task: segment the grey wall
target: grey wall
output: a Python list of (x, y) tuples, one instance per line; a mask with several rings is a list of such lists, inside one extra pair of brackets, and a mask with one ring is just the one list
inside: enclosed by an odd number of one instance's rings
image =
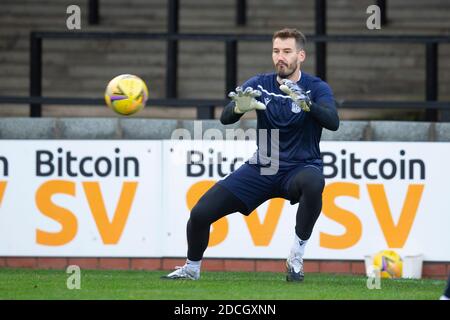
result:
[[(201, 121), (187, 120), (156, 119), (120, 118), (2, 118), (0, 122), (0, 139), (170, 139), (175, 129), (182, 129), (179, 133), (186, 136), (194, 138), (195, 132), (207, 133), (210, 139), (221, 135), (226, 136), (226, 129), (239, 129), (243, 132), (248, 129), (256, 127), (256, 120), (244, 120), (232, 125), (223, 126), (218, 120), (205, 120)], [(395, 121), (342, 121), (339, 130), (335, 132), (324, 130), (322, 140), (328, 141), (450, 141), (450, 123), (403, 122)]]

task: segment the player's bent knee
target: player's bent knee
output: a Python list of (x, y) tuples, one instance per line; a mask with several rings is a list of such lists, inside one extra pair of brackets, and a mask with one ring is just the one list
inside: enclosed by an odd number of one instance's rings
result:
[(314, 194), (321, 194), (323, 191), (325, 184), (324, 178), (322, 177), (318, 177), (314, 179), (313, 179), (308, 183), (305, 185), (304, 190), (305, 188), (305, 193)]
[(207, 215), (207, 210), (202, 206), (197, 204), (194, 207), (191, 211), (190, 216), (190, 223), (195, 226), (208, 224), (209, 223)]
[(290, 192), (296, 199), (303, 195), (308, 196), (321, 195), (325, 186), (325, 182), (324, 178), (322, 174), (316, 174), (315, 172), (311, 173), (305, 172), (300, 172), (293, 180), (290, 187)]

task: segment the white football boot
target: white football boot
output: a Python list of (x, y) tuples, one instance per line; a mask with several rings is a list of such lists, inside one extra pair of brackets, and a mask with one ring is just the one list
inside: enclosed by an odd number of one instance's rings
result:
[(186, 264), (183, 266), (176, 266), (175, 268), (176, 270), (165, 276), (161, 277), (161, 279), (183, 280), (198, 280), (200, 277), (200, 269), (191, 267)]
[(289, 256), (286, 261), (287, 273), (286, 277), (286, 281), (291, 282), (300, 282), (304, 280), (303, 261), (302, 257), (300, 255), (296, 255), (291, 252)]

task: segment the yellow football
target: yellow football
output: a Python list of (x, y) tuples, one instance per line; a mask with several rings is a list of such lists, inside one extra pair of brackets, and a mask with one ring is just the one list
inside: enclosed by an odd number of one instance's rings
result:
[(373, 266), (380, 271), (381, 278), (401, 278), (402, 276), (403, 262), (401, 256), (396, 252), (392, 250), (382, 250), (374, 256)]
[(113, 78), (108, 84), (105, 93), (105, 101), (108, 107), (117, 113), (123, 115), (131, 115), (143, 109), (146, 104), (148, 96), (148, 89), (144, 81), (137, 76), (129, 74), (123, 74)]

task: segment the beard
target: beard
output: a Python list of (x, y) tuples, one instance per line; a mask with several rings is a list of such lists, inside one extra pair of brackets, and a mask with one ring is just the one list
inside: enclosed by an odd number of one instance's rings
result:
[(275, 66), (277, 71), (277, 75), (282, 79), (288, 78), (289, 77), (296, 71), (297, 67), (297, 63), (292, 63), (287, 65), (283, 63), (280, 63)]

